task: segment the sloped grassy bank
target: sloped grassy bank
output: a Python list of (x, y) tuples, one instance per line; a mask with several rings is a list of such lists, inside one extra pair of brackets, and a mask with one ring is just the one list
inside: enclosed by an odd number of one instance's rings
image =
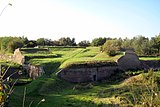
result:
[[(33, 107), (37, 105), (42, 99), (46, 100), (39, 105), (42, 107), (51, 107), (49, 106), (56, 107), (77, 107), (81, 106), (86, 107), (95, 107), (116, 106), (133, 106), (138, 105), (140, 106), (144, 101), (146, 105), (148, 103), (147, 102), (151, 101), (149, 96), (153, 95), (152, 94), (151, 91), (153, 88), (154, 92), (154, 96), (157, 95), (157, 97), (152, 97), (156, 100), (157, 99), (159, 99), (159, 83), (156, 82), (160, 80), (160, 79), (156, 78), (153, 83), (147, 81), (147, 79), (152, 81), (152, 75), (147, 73), (143, 74), (139, 74), (141, 71), (133, 73), (131, 74), (136, 76), (129, 77), (130, 71), (129, 72), (116, 74), (116, 75), (108, 80), (104, 80), (100, 82), (85, 83), (77, 84), (69, 83), (65, 81), (59, 79), (55, 76), (50, 77), (52, 78), (41, 77), (31, 83), (24, 86), (21, 86), (15, 87), (14, 93), (11, 98), (11, 105), (15, 106), (16, 107), (20, 107), (22, 106), (24, 91), (23, 93), (25, 86), (27, 90), (26, 92), (25, 105), (25, 106), (29, 106), (30, 103), (33, 102), (32, 105)], [(160, 76), (159, 72), (153, 73), (158, 77)], [(145, 99), (143, 100), (142, 95)], [(15, 102), (18, 100), (20, 102)]]

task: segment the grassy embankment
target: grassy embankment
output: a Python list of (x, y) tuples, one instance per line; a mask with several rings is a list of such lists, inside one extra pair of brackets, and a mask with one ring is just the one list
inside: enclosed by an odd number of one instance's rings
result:
[(37, 105), (40, 100), (44, 98), (45, 102), (42, 103), (38, 106), (47, 107), (95, 107), (116, 106), (118, 102), (119, 104), (119, 99), (118, 99), (121, 94), (126, 92), (130, 87), (128, 85), (126, 81), (122, 82), (120, 81), (125, 78), (127, 74), (118, 74), (114, 77), (109, 80), (111, 81), (104, 81), (100, 83), (96, 83), (76, 84), (69, 83), (59, 79), (55, 76), (56, 71), (68, 65), (69, 64), (76, 63), (80, 63), (88, 61), (99, 61), (114, 60), (118, 59), (121, 55), (120, 55), (113, 57), (109, 57), (104, 53), (100, 52), (98, 47), (91, 47), (87, 48), (50, 48), (50, 50), (48, 53), (47, 51), (38, 53), (34, 52), (30, 54), (28, 53), (24, 53), (28, 56), (34, 58), (28, 61), (34, 64), (43, 66), (45, 70), (45, 75), (24, 86), (16, 86), (14, 92), (11, 97), (11, 105), (14, 107), (20, 107), (22, 106), (24, 89), (25, 87), (27, 88), (25, 101), (25, 106), (28, 107), (31, 103), (33, 107)]

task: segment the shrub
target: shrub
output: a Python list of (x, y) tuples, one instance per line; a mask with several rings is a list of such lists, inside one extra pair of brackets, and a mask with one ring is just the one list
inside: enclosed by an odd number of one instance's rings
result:
[(6, 78), (4, 78), (5, 75), (9, 68), (5, 70), (3, 68), (2, 70), (0, 65), (0, 106), (0, 107), (4, 107), (8, 105), (10, 95), (11, 95), (13, 91), (13, 87), (16, 82), (16, 81), (11, 83), (10, 77), (12, 74)]
[(104, 45), (103, 45), (101, 49), (103, 50), (101, 51), (105, 51), (109, 56), (113, 56), (117, 55), (117, 52), (119, 49), (120, 48), (117, 40), (107, 40)]

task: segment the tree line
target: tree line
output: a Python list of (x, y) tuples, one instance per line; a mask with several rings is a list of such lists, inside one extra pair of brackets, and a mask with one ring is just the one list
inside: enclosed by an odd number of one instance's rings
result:
[(141, 35), (133, 37), (132, 39), (126, 38), (125, 39), (119, 38), (108, 38), (104, 37), (94, 38), (91, 42), (87, 40), (79, 41), (81, 42), (77, 43), (75, 42), (75, 38), (65, 37), (63, 37), (57, 40), (53, 40), (45, 38), (39, 38), (36, 40), (28, 40), (28, 38), (23, 36), (24, 37), (0, 37), (0, 50), (3, 51), (13, 52), (16, 48), (20, 48), (25, 47), (25, 48), (29, 47), (44, 46), (86, 46), (84, 47), (93, 46), (101, 46), (101, 51), (107, 51), (114, 54), (117, 50), (134, 49), (135, 52), (139, 55), (159, 55), (160, 51), (160, 34), (158, 35), (156, 35), (156, 36), (149, 39), (150, 38)]

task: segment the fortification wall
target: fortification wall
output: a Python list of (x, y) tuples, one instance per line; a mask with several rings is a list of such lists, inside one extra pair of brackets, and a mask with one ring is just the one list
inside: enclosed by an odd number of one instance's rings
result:
[(43, 67), (29, 64), (29, 65), (26, 66), (27, 71), (28, 69), (29, 77), (32, 78), (34, 80), (39, 77), (43, 75), (44, 73)]
[(160, 60), (152, 60), (142, 61), (141, 59), (141, 63), (144, 70), (147, 70), (152, 68), (152, 69), (156, 70), (160, 70)]
[(17, 63), (21, 65), (23, 65), (25, 61), (25, 57), (21, 52), (19, 48), (15, 50), (13, 55), (10, 55), (0, 54), (0, 59), (2, 60), (11, 61)]
[(118, 67), (116, 66), (110, 66), (106, 67), (94, 67), (90, 68), (86, 67), (80, 68), (66, 68), (61, 70), (57, 73), (58, 77), (62, 78), (67, 81), (72, 82), (78, 83), (81, 82), (95, 81), (105, 79), (103, 78), (107, 78), (109, 77), (117, 71)]
[(130, 70), (135, 70), (142, 69), (141, 62), (139, 59), (139, 57), (132, 51), (127, 51), (124, 56), (123, 56), (117, 60), (117, 61), (119, 67), (120, 68), (125, 71)]

